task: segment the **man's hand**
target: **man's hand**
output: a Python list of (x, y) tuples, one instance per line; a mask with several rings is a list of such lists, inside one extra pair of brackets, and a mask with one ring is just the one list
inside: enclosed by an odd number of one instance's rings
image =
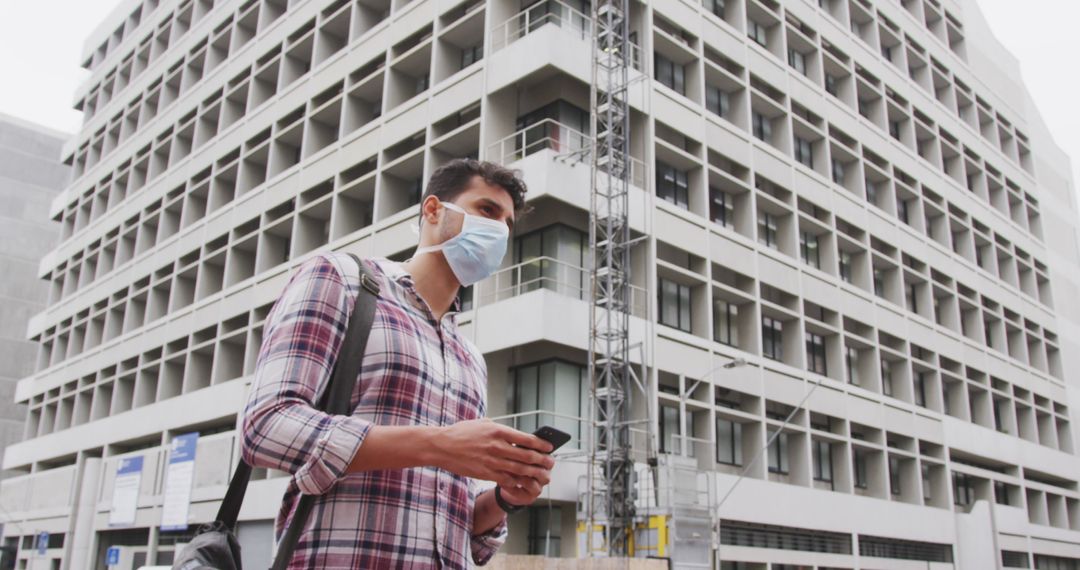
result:
[(550, 481), (550, 471), (555, 462), (547, 453), (552, 450), (552, 445), (545, 440), (487, 419), (460, 422), (440, 429), (433, 438), (435, 453), (435, 465), (462, 476), (495, 482), (502, 488), (504, 498), (516, 504), (526, 504), (525, 498), (531, 503)]

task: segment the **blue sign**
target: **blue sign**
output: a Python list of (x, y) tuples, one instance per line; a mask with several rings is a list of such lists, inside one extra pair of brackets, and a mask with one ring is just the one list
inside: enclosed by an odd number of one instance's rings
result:
[(119, 464), (116, 475), (119, 476), (141, 473), (143, 465), (143, 456), (139, 455), (139, 456), (124, 458)]
[(40, 555), (45, 555), (48, 547), (49, 536), (50, 536), (48, 532), (43, 531), (38, 534), (36, 548), (37, 546), (37, 553)]
[(171, 464), (179, 463), (187, 461), (194, 461), (197, 442), (199, 435), (197, 432), (177, 436), (173, 439), (169, 462)]
[(106, 558), (106, 565), (112, 566), (119, 565), (120, 561), (120, 548), (116, 546), (112, 546), (107, 549)]

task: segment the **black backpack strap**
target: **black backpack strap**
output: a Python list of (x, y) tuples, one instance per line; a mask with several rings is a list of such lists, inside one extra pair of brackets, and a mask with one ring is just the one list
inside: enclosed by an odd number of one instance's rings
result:
[[(333, 415), (351, 415), (350, 403), (372, 326), (380, 287), (378, 282), (355, 254), (349, 254), (358, 265), (361, 285), (347, 331), (335, 363), (329, 385), (320, 402), (319, 409)], [(281, 540), (272, 566), (272, 570), (284, 570), (287, 566), (312, 509), (316, 496), (301, 494), (291, 521)]]

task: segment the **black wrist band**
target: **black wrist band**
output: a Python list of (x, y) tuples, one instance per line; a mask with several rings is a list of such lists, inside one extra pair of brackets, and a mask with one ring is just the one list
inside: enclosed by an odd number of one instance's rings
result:
[(513, 505), (505, 501), (501, 495), (499, 486), (496, 486), (494, 495), (497, 504), (501, 509), (507, 513), (512, 513), (524, 508), (525, 505)]

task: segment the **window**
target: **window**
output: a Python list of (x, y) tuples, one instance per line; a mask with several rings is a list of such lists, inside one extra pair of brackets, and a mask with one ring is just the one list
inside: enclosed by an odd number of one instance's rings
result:
[(757, 22), (751, 19), (749, 19), (747, 23), (747, 33), (750, 38), (751, 39), (763, 47), (767, 47), (767, 32), (766, 28)]
[(890, 136), (899, 141), (901, 137), (900, 132), (900, 125), (899, 121), (890, 120), (888, 124)]
[(800, 232), (800, 251), (803, 262), (815, 268), (820, 269), (819, 240), (819, 236), (806, 231)]
[[(769, 428), (768, 437), (772, 440), (768, 448), (768, 469), (770, 473), (788, 474), (789, 470), (788, 459), (788, 434), (784, 432), (777, 433), (777, 428)], [(775, 434), (775, 439), (772, 439)]]
[(845, 359), (847, 379), (847, 383), (854, 385), (861, 385), (861, 381), (858, 368), (858, 350), (854, 347), (849, 345), (845, 347)]
[(873, 281), (874, 293), (876, 296), (884, 298), (885, 295), (884, 290), (884, 270), (880, 268), (875, 267), (873, 271)]
[(915, 373), (913, 380), (914, 399), (916, 405), (922, 407), (926, 407), (925, 372), (919, 371)]
[(570, 144), (579, 143), (578, 136), (573, 133), (588, 133), (590, 128), (589, 112), (563, 100), (556, 100), (518, 117), (515, 128), (516, 131), (524, 131), (521, 136), (515, 137), (516, 152), (522, 157), (547, 148), (561, 152), (567, 150), (578, 150)]
[(872, 204), (876, 204), (877, 200), (878, 192), (878, 185), (875, 183), (868, 180), (866, 182), (866, 200)]
[(676, 328), (687, 332), (691, 331), (690, 287), (661, 277), (659, 281), (658, 304), (660, 324)]
[(551, 506), (528, 506), (528, 554), (558, 557), (561, 553), (561, 506), (549, 505)]
[(688, 210), (688, 173), (680, 170), (661, 161), (656, 162), (656, 188), (657, 196), (664, 200)]
[(839, 273), (842, 280), (847, 283), (852, 283), (852, 255), (850, 252), (841, 250), (839, 253)]
[(1002, 412), (1002, 407), (1003, 401), (996, 398), (993, 401), (993, 409), (995, 429), (1000, 432), (1005, 433), (1006, 431), (1004, 427)]
[(815, 480), (833, 483), (832, 464), (832, 447), (831, 443), (827, 441), (814, 439), (812, 443), (813, 467), (813, 476)]
[(654, 62), (655, 68), (654, 73), (657, 81), (680, 94), (685, 95), (685, 70), (683, 66), (676, 64), (662, 54), (654, 51)]
[(706, 109), (715, 114), (722, 117), (727, 118), (730, 112), (730, 97), (728, 93), (723, 91), (719, 88), (711, 85), (706, 86)]
[(866, 451), (857, 448), (853, 450), (853, 464), (854, 486), (861, 489), (868, 489), (867, 462)]
[(845, 165), (840, 161), (834, 158), (831, 162), (831, 174), (833, 182), (839, 185), (843, 185), (845, 180)]
[(714, 306), (714, 341), (722, 343), (731, 346), (738, 346), (738, 306), (725, 300), (717, 300)]
[(910, 224), (909, 217), (909, 202), (898, 197), (897, 202), (897, 216), (899, 220), (906, 224)]
[(742, 465), (742, 451), (741, 447), (742, 433), (742, 424), (734, 421), (718, 417), (716, 422), (717, 454), (717, 462), (730, 465)]
[(918, 313), (917, 283), (909, 283), (906, 287), (905, 297), (908, 310), (914, 313)]
[(703, 0), (703, 4), (705, 9), (721, 19), (725, 18), (726, 0)]
[[(568, 445), (576, 446), (580, 435), (580, 422), (572, 418), (584, 417), (582, 405), (588, 405), (587, 384), (584, 380), (587, 368), (558, 359), (522, 366), (513, 369), (513, 381), (510, 392), (511, 407), (515, 414), (526, 414), (518, 418), (515, 428), (530, 433), (542, 425), (550, 425), (571, 434), (573, 438)], [(537, 411), (552, 413), (528, 414)]]
[(770, 317), (762, 316), (762, 346), (763, 356), (775, 360), (781, 360), (783, 355), (783, 323), (776, 319)]
[(514, 265), (522, 264), (519, 271), (512, 272), (515, 286), (521, 287), (523, 293), (543, 288), (577, 298), (584, 298), (584, 294), (589, 278), (585, 268), (585, 257), (588, 246), (588, 236), (583, 232), (562, 224), (555, 224), (524, 234), (514, 240)]
[(994, 481), (994, 489), (995, 501), (997, 504), (1008, 505), (1010, 504), (1009, 494), (1007, 485), (1003, 482), (999, 481)]
[(953, 472), (953, 486), (954, 504), (958, 506), (967, 506), (973, 503), (975, 499), (975, 495), (974, 484), (970, 476), (966, 474), (957, 472)]
[(463, 69), (482, 59), (483, 55), (483, 44), (481, 43), (463, 49), (461, 56), (461, 68)]
[(752, 114), (752, 121), (753, 135), (760, 140), (771, 143), (772, 129), (771, 119), (759, 112), (755, 111)]
[(681, 428), (679, 418), (679, 409), (675, 407), (667, 405), (660, 405), (660, 412), (659, 425), (660, 435), (660, 453), (679, 453), (681, 449), (680, 439), (678, 437), (681, 433)]
[(713, 222), (725, 227), (732, 227), (734, 220), (734, 198), (725, 192), (716, 188), (710, 188), (710, 217)]
[(777, 224), (773, 215), (764, 211), (760, 211), (758, 217), (758, 241), (764, 245), (777, 250)]
[(883, 358), (881, 361), (881, 370), (882, 392), (884, 395), (892, 397), (893, 393), (893, 389), (891, 368), (891, 363), (887, 360)]
[(827, 365), (825, 347), (824, 341), (822, 335), (814, 333), (807, 332), (806, 337), (806, 346), (808, 370), (821, 375), (827, 375)]
[(796, 160), (809, 168), (813, 168), (813, 156), (811, 142), (796, 135), (794, 137), (794, 156)]
[(839, 97), (838, 92), (838, 79), (834, 76), (826, 72), (824, 76), (825, 84), (825, 90), (831, 95), (835, 97)]
[(796, 71), (801, 74), (806, 75), (806, 67), (804, 54), (794, 49), (788, 49), (788, 64)]
[(933, 491), (930, 476), (930, 465), (923, 464), (921, 467), (922, 489), (924, 504), (929, 504), (933, 497)]
[(418, 94), (427, 90), (429, 86), (430, 77), (430, 73), (426, 73), (421, 76), (417, 78), (415, 86), (415, 91), (414, 93)]
[(890, 492), (893, 495), (900, 495), (902, 490), (901, 487), (901, 473), (900, 458), (896, 456), (889, 456), (889, 470)]

